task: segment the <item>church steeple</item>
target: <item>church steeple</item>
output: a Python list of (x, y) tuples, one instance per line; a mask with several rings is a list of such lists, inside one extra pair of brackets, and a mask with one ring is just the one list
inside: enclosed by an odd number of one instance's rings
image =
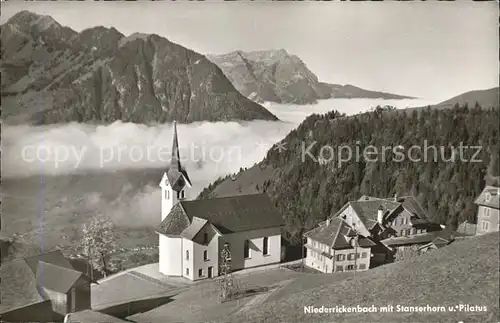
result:
[(180, 171), (182, 168), (180, 161), (180, 157), (178, 141), (177, 130), (176, 122), (175, 120), (173, 124), (174, 132), (173, 137), (172, 152), (170, 164), (171, 170), (172, 168), (175, 170)]
[(187, 189), (192, 187), (192, 185), (186, 170), (181, 164), (181, 163), (176, 121), (173, 122), (173, 140), (170, 164), (168, 166), (168, 170), (164, 173), (161, 181), (159, 185), (162, 189), (162, 221), (167, 217), (174, 205), (176, 205), (178, 201), (188, 198)]

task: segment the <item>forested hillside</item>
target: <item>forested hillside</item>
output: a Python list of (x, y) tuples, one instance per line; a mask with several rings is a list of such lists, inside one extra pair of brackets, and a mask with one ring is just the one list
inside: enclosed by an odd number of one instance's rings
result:
[[(363, 194), (384, 197), (409, 194), (416, 195), (428, 210), (431, 218), (440, 223), (453, 226), (466, 219), (474, 219), (477, 208), (473, 203), (486, 182), (490, 184), (498, 184), (499, 169), (498, 164), (499, 108), (484, 109), (477, 105), (472, 109), (466, 105), (452, 109), (437, 109), (427, 108), (410, 111), (388, 111), (378, 108), (373, 112), (347, 117), (336, 112), (310, 116), (284, 139), (286, 150), (278, 150), (276, 145), (268, 151), (266, 158), (259, 164), (234, 176), (219, 181), (201, 193), (200, 198), (235, 194), (228, 185), (249, 191), (245, 186), (253, 185), (252, 190), (267, 192), (285, 217), (287, 236), (293, 242), (297, 242), (300, 234), (339, 209), (347, 201), (359, 198)], [(323, 148), (323, 155), (328, 161), (316, 161), (308, 155), (303, 160), (302, 153), (308, 150), (313, 157), (318, 156), (322, 146), (332, 147), (336, 156), (341, 147), (351, 147), (353, 158), (340, 163), (336, 157), (329, 161), (330, 151)], [(272, 175), (263, 176), (253, 175), (251, 182), (237, 182), (247, 172)], [(403, 158), (392, 150), (387, 151), (384, 159), (381, 152), (385, 146), (391, 149), (398, 146)], [(378, 150), (378, 155), (372, 153), (365, 159), (363, 152), (368, 145), (374, 146), (370, 151)], [(462, 148), (462, 157), (460, 157), (460, 142), (464, 146), (481, 146), (481, 148)], [(433, 148), (428, 148), (427, 159), (424, 154), (425, 147), (437, 146), (435, 156)], [(456, 152), (454, 161), (450, 160), (452, 149)], [(312, 148), (307, 150), (314, 141), (318, 142)], [(417, 145), (422, 149), (409, 149)], [(347, 158), (347, 148), (342, 156)], [(356, 159), (356, 149), (361, 153)]]

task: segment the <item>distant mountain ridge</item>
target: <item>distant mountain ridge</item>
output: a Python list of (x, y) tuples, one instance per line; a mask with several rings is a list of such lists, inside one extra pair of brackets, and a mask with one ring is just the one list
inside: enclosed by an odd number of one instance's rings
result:
[(395, 99), (407, 99), (411, 97), (367, 90), (351, 85), (331, 84), (319, 81), (317, 77), (298, 56), (290, 54), (284, 49), (277, 50), (257, 51), (248, 52), (236, 51), (220, 55), (206, 55), (210, 60), (219, 66), (236, 88), (244, 95), (257, 102), (268, 101), (282, 103), (306, 104), (315, 103), (318, 99), (341, 98), (372, 98)]
[(74, 121), (83, 122), (112, 122), (118, 120), (129, 122), (163, 122), (175, 120), (180, 122), (250, 120), (256, 119), (277, 120), (275, 116), (263, 107), (240, 94), (217, 66), (200, 54), (185, 48), (157, 35), (134, 34), (126, 37), (114, 28), (107, 28), (100, 26), (87, 29), (79, 33), (62, 26), (49, 16), (43, 16), (27, 11), (20, 11), (1, 26), (2, 57), (1, 64), (1, 88), (4, 101), (4, 117), (13, 117), (14, 122), (30, 122), (45, 124)]

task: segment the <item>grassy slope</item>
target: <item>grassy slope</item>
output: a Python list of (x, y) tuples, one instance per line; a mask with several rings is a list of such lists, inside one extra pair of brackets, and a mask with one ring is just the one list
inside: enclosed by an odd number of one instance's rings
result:
[[(465, 322), (497, 322), (499, 317), (499, 275), (498, 271), (499, 261), (499, 233), (495, 233), (471, 238), (456, 242), (444, 248), (416, 258), (380, 267), (360, 274), (355, 278), (338, 280), (333, 274), (330, 282), (324, 278), (308, 287), (309, 276), (303, 277), (289, 287), (284, 289), (262, 307), (256, 308), (242, 315), (231, 317), (231, 322), (304, 322), (308, 321), (347, 322), (457, 322), (461, 320)], [(358, 306), (384, 306), (389, 304), (441, 306), (463, 304), (487, 306), (488, 312), (406, 313), (336, 314), (303, 314), (303, 307), (307, 305), (324, 306)]]
[[(137, 322), (161, 323), (168, 322), (219, 322), (226, 321), (229, 315), (240, 310), (242, 306), (253, 300), (255, 296), (250, 296), (236, 300), (225, 302), (221, 304), (218, 301), (218, 294), (220, 290), (219, 284), (217, 280), (207, 280), (194, 285), (188, 290), (173, 297), (173, 301), (150, 311), (130, 316), (126, 319)], [(267, 287), (272, 289), (288, 279), (293, 279), (302, 275), (301, 273), (283, 269), (273, 269), (266, 271), (258, 271), (234, 276), (235, 281), (240, 287), (240, 291)]]

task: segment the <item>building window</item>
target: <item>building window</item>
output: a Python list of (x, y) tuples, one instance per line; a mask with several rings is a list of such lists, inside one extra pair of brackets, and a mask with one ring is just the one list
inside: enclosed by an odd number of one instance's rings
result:
[(204, 245), (205, 244), (209, 243), (208, 242), (208, 233), (205, 232), (203, 236)]
[(186, 250), (186, 260), (189, 260), (189, 252), (190, 251)]
[(487, 221), (483, 221), (482, 224), (482, 228), (484, 231), (488, 231), (489, 229), (489, 222)]
[(189, 268), (186, 268), (186, 276), (189, 276)]
[(206, 249), (203, 254), (204, 260), (205, 261), (209, 260), (208, 259), (208, 252)]
[(490, 209), (488, 208), (484, 208), (484, 213), (485, 217), (489, 217), (490, 215)]
[(325, 265), (325, 272), (328, 273), (328, 265)]
[(367, 257), (367, 253), (366, 252), (362, 252), (361, 254), (361, 258), (366, 258)]
[(184, 199), (185, 197), (185, 192), (183, 189), (181, 192), (181, 199)]
[(199, 269), (198, 273), (199, 275), (199, 277), (203, 277), (203, 269)]
[(244, 258), (250, 258), (250, 251), (249, 240), (245, 240), (244, 245)]
[(268, 255), (269, 254), (268, 245), (268, 237), (264, 237), (263, 240), (263, 253), (264, 255)]
[(354, 260), (354, 253), (351, 253), (347, 255), (347, 260)]
[(336, 266), (336, 272), (343, 272), (343, 266)]
[(356, 253), (356, 258), (359, 259), (360, 257), (360, 253)]
[(359, 269), (366, 269), (366, 264), (360, 264), (359, 267)]
[(355, 266), (354, 268), (354, 265), (347, 265), (346, 267), (346, 271), (349, 271), (354, 270)]
[(345, 255), (341, 254), (338, 254), (336, 257), (336, 261), (343, 261), (343, 256)]
[(168, 199), (169, 197), (169, 191), (167, 190), (164, 191), (165, 199)]

